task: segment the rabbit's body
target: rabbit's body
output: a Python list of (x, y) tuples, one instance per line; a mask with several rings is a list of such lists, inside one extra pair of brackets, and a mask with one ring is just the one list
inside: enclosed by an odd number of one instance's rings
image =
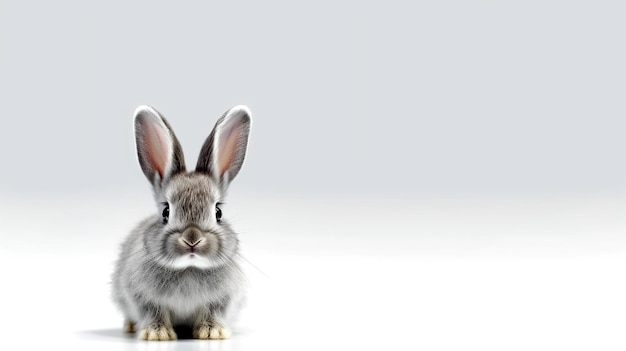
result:
[(143, 221), (123, 243), (121, 256), (116, 266), (113, 281), (115, 300), (127, 316), (130, 321), (140, 321), (141, 312), (137, 307), (143, 305), (163, 306), (170, 310), (172, 325), (193, 325), (199, 310), (206, 306), (211, 306), (223, 313), (224, 322), (229, 323), (242, 297), (244, 278), (239, 267), (234, 261), (227, 266), (222, 266), (211, 269), (190, 268), (182, 270), (172, 270), (156, 264), (146, 256), (142, 241), (144, 233), (153, 231), (158, 226), (160, 218), (156, 219), (152, 217)]
[(231, 109), (219, 121), (203, 147), (195, 171), (186, 174), (181, 148), (166, 120), (150, 107), (140, 107), (135, 118), (138, 157), (144, 173), (152, 183), (158, 210), (156, 214), (142, 221), (124, 241), (113, 275), (113, 298), (126, 317), (126, 331), (133, 332), (136, 326), (141, 330), (139, 338), (151, 340), (169, 340), (177, 338), (172, 326), (183, 325), (192, 327), (194, 337), (204, 339), (229, 338), (228, 325), (234, 318), (243, 296), (244, 277), (237, 262), (238, 238), (227, 221), (222, 218), (220, 206), (229, 183), (237, 174), (245, 156), (249, 126), (249, 112), (244, 106)]

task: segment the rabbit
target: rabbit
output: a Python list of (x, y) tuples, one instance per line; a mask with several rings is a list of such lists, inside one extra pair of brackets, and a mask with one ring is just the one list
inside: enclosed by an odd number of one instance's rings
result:
[(238, 238), (220, 209), (230, 183), (240, 171), (246, 154), (251, 122), (250, 111), (246, 106), (236, 106), (226, 112), (218, 121), (203, 145), (194, 171), (186, 172), (182, 149), (169, 123), (159, 112), (148, 106), (140, 106), (135, 110), (134, 119), (136, 149), (140, 167), (152, 186), (157, 208), (156, 212), (138, 224), (122, 244), (120, 256), (115, 265), (112, 284), (114, 301), (125, 317), (124, 331), (132, 333), (138, 331), (139, 340), (174, 340), (178, 338), (173, 326), (192, 327), (194, 339), (227, 339), (232, 334), (228, 324), (236, 315), (244, 296), (245, 278), (238, 261)]

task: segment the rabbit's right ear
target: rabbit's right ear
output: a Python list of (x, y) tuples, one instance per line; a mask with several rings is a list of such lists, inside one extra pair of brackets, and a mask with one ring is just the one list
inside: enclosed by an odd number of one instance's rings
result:
[(185, 171), (184, 159), (181, 146), (166, 119), (159, 114), (156, 110), (148, 106), (139, 106), (136, 110), (134, 115), (135, 135), (138, 159), (143, 172), (150, 182), (157, 188), (161, 186), (163, 181), (175, 174)]

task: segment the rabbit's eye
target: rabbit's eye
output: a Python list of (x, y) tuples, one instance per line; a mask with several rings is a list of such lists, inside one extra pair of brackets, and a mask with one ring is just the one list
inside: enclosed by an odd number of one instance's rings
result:
[(216, 215), (217, 222), (220, 222), (222, 217), (222, 212), (220, 208), (216, 205), (216, 211), (215, 215)]
[(169, 204), (166, 204), (164, 209), (163, 210), (162, 214), (163, 218), (163, 224), (167, 224), (169, 219)]

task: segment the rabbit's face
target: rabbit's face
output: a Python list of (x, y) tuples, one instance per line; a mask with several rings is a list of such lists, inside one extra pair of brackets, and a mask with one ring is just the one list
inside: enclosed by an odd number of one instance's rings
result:
[(157, 254), (159, 263), (164, 266), (175, 269), (184, 269), (190, 267), (205, 269), (225, 264), (236, 254), (238, 243), (236, 235), (222, 216), (220, 204), (222, 194), (219, 187), (208, 175), (200, 173), (182, 173), (174, 176), (166, 185), (158, 199), (158, 210), (162, 220), (162, 227), (156, 240), (147, 240), (151, 252)]
[(138, 159), (143, 172), (152, 185), (158, 208), (159, 217), (145, 233), (143, 244), (158, 264), (174, 269), (182, 269), (193, 267), (204, 269), (229, 264), (237, 253), (238, 243), (236, 235), (225, 220), (221, 218), (220, 204), (226, 190), (241, 168), (245, 157), (250, 126), (250, 113), (246, 106), (236, 106), (226, 112), (218, 121), (203, 145), (194, 171), (187, 174), (181, 146), (167, 120), (151, 107), (141, 106), (135, 111), (135, 133)]

